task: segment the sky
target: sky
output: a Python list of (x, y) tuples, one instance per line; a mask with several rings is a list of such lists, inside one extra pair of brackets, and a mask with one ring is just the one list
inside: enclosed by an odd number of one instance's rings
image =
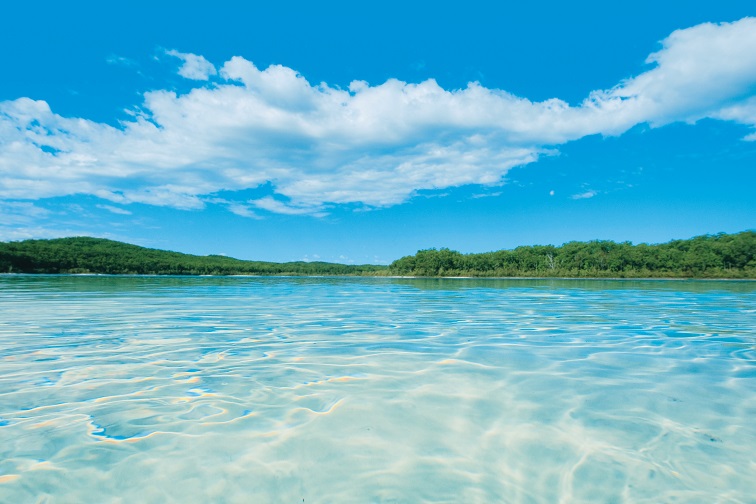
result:
[(127, 2), (18, 2), (5, 7), (0, 46), (0, 241), (77, 236), (93, 236), (193, 254), (223, 254), (244, 259), (279, 261), (313, 260), (385, 264), (421, 249), (446, 247), (466, 253), (598, 239), (654, 243), (706, 234), (756, 229), (756, 8), (752, 1), (680, 2), (639, 1), (611, 6), (605, 2), (356, 2), (203, 3), (135, 0)]

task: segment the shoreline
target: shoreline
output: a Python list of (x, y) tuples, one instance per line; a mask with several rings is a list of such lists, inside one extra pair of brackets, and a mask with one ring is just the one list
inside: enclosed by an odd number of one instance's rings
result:
[(365, 278), (411, 280), (430, 280), (434, 279), (441, 280), (599, 280), (622, 281), (722, 281), (745, 282), (756, 282), (756, 278), (746, 277), (742, 278), (732, 277), (588, 277), (534, 276), (417, 276), (395, 275), (315, 275), (293, 274), (270, 275), (242, 274), (215, 275), (201, 274), (150, 274), (126, 273), (27, 273), (2, 272), (0, 277), (34, 277), (49, 276), (72, 277), (89, 277), (176, 278), (341, 278), (350, 279)]

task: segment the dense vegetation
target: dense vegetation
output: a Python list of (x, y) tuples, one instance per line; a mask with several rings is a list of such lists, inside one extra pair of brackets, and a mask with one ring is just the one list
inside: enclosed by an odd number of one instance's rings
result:
[(29, 273), (81, 273), (191, 275), (360, 275), (512, 277), (517, 276), (579, 277), (630, 277), (756, 278), (756, 231), (746, 231), (741, 233), (709, 235), (655, 245), (623, 243), (608, 241), (570, 242), (560, 246), (523, 246), (510, 250), (473, 254), (463, 254), (445, 248), (422, 250), (393, 262), (389, 267), (374, 265), (357, 266), (320, 262), (298, 262), (280, 263), (240, 260), (223, 256), (198, 256), (146, 248), (109, 240), (84, 237), (0, 243), (0, 272)]
[(0, 272), (31, 273), (81, 273), (126, 274), (197, 275), (233, 275), (238, 274), (261, 275), (356, 275), (375, 274), (386, 270), (385, 266), (367, 265), (357, 266), (320, 262), (300, 262), (278, 263), (240, 260), (222, 256), (197, 256), (146, 248), (109, 240), (84, 237), (46, 240), (29, 240), (18, 242), (0, 243)]
[(617, 243), (610, 241), (570, 242), (559, 247), (551, 246), (524, 246), (511, 250), (472, 254), (463, 254), (447, 249), (431, 249), (419, 251), (416, 255), (404, 257), (390, 264), (389, 271), (391, 275), (425, 276), (492, 276), (499, 277), (522, 276), (577, 277), (675, 277), (716, 278), (756, 278), (756, 231), (748, 231), (735, 234), (723, 234), (700, 236), (687, 240), (675, 240), (664, 244), (652, 245), (645, 244), (633, 245), (629, 242)]

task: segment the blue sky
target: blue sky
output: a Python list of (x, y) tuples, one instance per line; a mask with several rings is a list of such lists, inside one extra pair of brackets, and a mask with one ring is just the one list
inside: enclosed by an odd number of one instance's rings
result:
[(734, 232), (756, 228), (756, 17), (752, 2), (637, 2), (619, 7), (600, 2), (534, 2), (524, 5), (472, 1), (458, 4), (381, 2), (377, 4), (291, 2), (261, 6), (222, 2), (203, 4), (134, 1), (114, 6), (91, 2), (19, 4), (4, 8), (7, 22), (0, 41), (0, 240), (88, 235), (196, 254), (225, 254), (240, 258), (282, 261), (306, 259), (356, 263), (386, 263), (422, 248), (445, 247), (468, 252), (594, 239), (655, 243), (707, 233)]

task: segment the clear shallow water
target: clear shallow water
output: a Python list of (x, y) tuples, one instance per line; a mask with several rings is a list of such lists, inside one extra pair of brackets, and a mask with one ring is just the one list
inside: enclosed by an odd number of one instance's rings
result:
[(756, 282), (236, 278), (72, 277), (0, 275), (0, 502), (507, 502), (520, 503), (589, 502), (756, 502)]

